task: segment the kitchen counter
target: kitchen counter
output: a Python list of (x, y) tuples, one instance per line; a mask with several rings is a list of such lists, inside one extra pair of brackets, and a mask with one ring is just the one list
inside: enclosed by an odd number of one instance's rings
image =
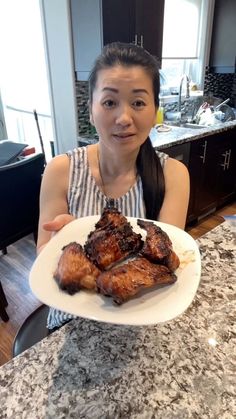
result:
[(166, 418), (213, 418), (228, 419), (236, 417), (236, 367), (235, 360), (236, 328), (235, 324), (236, 314), (236, 260), (235, 256), (236, 238), (225, 222), (198, 240), (202, 259), (202, 274), (200, 286), (192, 304), (184, 314), (169, 322), (146, 327), (117, 326), (81, 319), (74, 320), (0, 368), (0, 380), (1, 418), (59, 418), (133, 418), (137, 419)]
[[(152, 129), (149, 136), (152, 142), (153, 146), (159, 150), (172, 146), (189, 142), (200, 139), (207, 136), (226, 131), (230, 129), (236, 128), (236, 120), (218, 124), (214, 126), (206, 126), (206, 128), (197, 129), (185, 128), (181, 127), (171, 126), (171, 130), (167, 132), (158, 132), (156, 127)], [(93, 138), (87, 137), (78, 137), (78, 146), (84, 146), (95, 143), (99, 140)]]
[(236, 120), (222, 123), (212, 126), (207, 126), (204, 128), (197, 129), (185, 128), (181, 127), (171, 126), (171, 130), (167, 132), (158, 132), (156, 127), (151, 130), (150, 136), (153, 146), (159, 150), (172, 146), (177, 145), (196, 140), (222, 132), (227, 131), (231, 129), (236, 128)]

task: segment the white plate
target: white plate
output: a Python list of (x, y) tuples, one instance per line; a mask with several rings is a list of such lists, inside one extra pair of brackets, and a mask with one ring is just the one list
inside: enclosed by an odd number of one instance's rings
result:
[[(173, 243), (173, 247), (180, 259), (180, 266), (176, 272), (178, 279), (173, 285), (146, 291), (120, 306), (115, 305), (111, 298), (87, 291), (81, 291), (71, 296), (64, 291), (60, 290), (52, 275), (56, 267), (60, 256), (62, 247), (68, 244), (72, 241), (76, 241), (83, 245), (89, 232), (93, 230), (100, 216), (91, 216), (78, 219), (68, 224), (50, 240), (39, 255), (32, 267), (29, 279), (31, 289), (38, 299), (47, 305), (81, 317), (109, 323), (132, 325), (148, 325), (171, 320), (185, 311), (192, 301), (199, 285), (201, 270), (200, 254), (196, 243), (190, 235), (178, 228), (164, 223), (156, 222), (169, 236)], [(136, 232), (141, 233), (144, 239), (147, 232), (138, 226), (136, 218), (127, 217)]]

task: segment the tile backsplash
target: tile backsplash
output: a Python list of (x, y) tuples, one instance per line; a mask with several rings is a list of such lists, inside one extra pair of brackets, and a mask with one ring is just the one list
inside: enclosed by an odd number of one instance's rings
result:
[(89, 117), (89, 110), (88, 101), (89, 97), (88, 92), (88, 82), (86, 81), (77, 81), (75, 82), (76, 92), (76, 101), (78, 113), (78, 118), (79, 136), (84, 137), (90, 137), (94, 136), (94, 127), (90, 124)]
[(211, 94), (224, 100), (230, 98), (229, 105), (235, 107), (236, 105), (236, 74), (230, 73), (229, 74), (225, 73), (212, 73), (209, 67), (206, 67), (205, 79), (204, 86), (204, 94), (207, 95), (211, 95)]

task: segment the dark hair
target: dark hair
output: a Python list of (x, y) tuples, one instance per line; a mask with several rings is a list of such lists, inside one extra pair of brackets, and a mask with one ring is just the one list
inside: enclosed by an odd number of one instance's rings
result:
[[(151, 54), (138, 45), (115, 42), (105, 46), (102, 51), (101, 55), (97, 58), (91, 71), (89, 78), (89, 98), (91, 105), (93, 98), (93, 92), (96, 86), (98, 72), (103, 69), (110, 68), (119, 65), (130, 67), (133, 66), (142, 66), (150, 76), (153, 83), (154, 101), (157, 108), (159, 105), (159, 94), (160, 86), (158, 62)], [(165, 190), (165, 186), (163, 170), (159, 159), (152, 145), (149, 136), (141, 146), (137, 158), (137, 169), (142, 181), (144, 199), (146, 210), (146, 217), (152, 219), (157, 219), (164, 199)]]

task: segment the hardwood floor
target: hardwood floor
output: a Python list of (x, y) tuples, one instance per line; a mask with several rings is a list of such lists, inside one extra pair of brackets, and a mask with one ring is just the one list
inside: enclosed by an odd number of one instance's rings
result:
[[(35, 258), (35, 244), (31, 235), (23, 239), (8, 247), (8, 251), (7, 255), (0, 255), (0, 279), (8, 301), (7, 311), (10, 318), (8, 322), (3, 322), (0, 318), (0, 365), (2, 365), (12, 358), (11, 350), (15, 335), (18, 329), (31, 312), (35, 310), (41, 303), (35, 298), (30, 289), (28, 283), (28, 278), (29, 272)], [(200, 222), (195, 226), (187, 228), (187, 232), (195, 239), (203, 235), (224, 221), (222, 217), (224, 215), (236, 214), (236, 202), (218, 211), (214, 214), (207, 217)]]

